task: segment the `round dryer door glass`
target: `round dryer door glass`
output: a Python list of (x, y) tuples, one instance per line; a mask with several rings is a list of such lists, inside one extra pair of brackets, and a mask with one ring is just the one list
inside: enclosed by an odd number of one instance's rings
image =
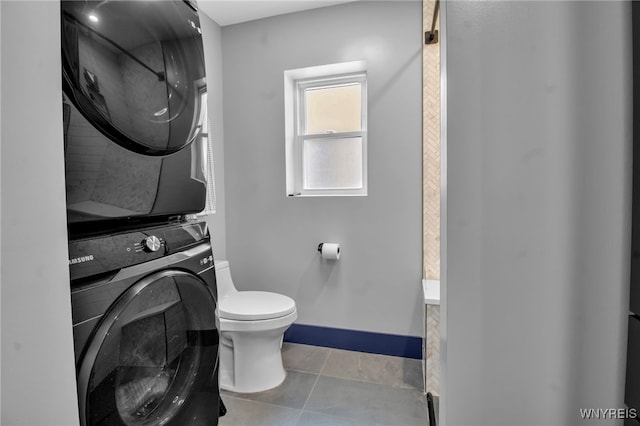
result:
[(186, 1), (62, 1), (62, 18), (63, 86), (66, 94), (85, 117), (113, 141), (132, 151), (149, 155), (164, 155), (178, 151), (192, 142), (202, 131), (205, 113), (203, 101), (206, 97), (205, 73), (201, 31), (197, 13)]
[(104, 425), (137, 426), (194, 424), (193, 417), (205, 422), (217, 417), (217, 412), (212, 412), (211, 406), (216, 406), (218, 381), (216, 372), (218, 336), (215, 320), (215, 301), (205, 283), (196, 276), (180, 271), (162, 271), (148, 277), (128, 289), (104, 316), (80, 364), (78, 379), (82, 425), (93, 426)]

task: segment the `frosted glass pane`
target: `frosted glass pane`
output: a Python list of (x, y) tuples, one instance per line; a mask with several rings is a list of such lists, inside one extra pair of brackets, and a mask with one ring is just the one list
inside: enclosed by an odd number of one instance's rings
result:
[(361, 84), (356, 83), (347, 85), (321, 88), (305, 89), (306, 107), (305, 134), (320, 134), (336, 132), (361, 131)]
[(358, 189), (363, 187), (362, 164), (362, 137), (352, 137), (350, 138), (338, 138), (308, 139), (303, 141), (303, 151), (304, 189)]

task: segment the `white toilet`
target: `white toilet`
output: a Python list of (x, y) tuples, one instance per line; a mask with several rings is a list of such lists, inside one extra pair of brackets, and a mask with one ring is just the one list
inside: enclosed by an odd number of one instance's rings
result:
[(232, 281), (228, 261), (216, 261), (215, 265), (218, 296), (218, 310), (220, 325), (220, 388), (239, 393), (259, 392), (273, 388), (282, 383), (286, 375), (282, 361), (281, 349), (283, 334), (297, 318), (296, 302), (289, 297), (275, 293), (259, 291), (238, 291)]

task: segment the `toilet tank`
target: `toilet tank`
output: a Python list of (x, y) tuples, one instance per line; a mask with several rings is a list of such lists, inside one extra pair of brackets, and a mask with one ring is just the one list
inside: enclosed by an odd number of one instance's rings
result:
[(238, 291), (233, 284), (232, 279), (230, 273), (230, 269), (229, 262), (224, 260), (215, 260), (215, 264), (216, 282), (218, 294), (218, 300), (220, 300), (227, 296), (230, 293), (234, 293)]

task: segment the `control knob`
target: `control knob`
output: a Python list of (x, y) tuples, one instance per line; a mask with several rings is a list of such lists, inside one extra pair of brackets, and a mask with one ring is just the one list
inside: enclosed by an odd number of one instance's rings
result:
[(155, 252), (159, 250), (161, 246), (161, 243), (158, 237), (157, 237), (153, 235), (146, 237), (142, 242), (143, 249), (148, 252)]

